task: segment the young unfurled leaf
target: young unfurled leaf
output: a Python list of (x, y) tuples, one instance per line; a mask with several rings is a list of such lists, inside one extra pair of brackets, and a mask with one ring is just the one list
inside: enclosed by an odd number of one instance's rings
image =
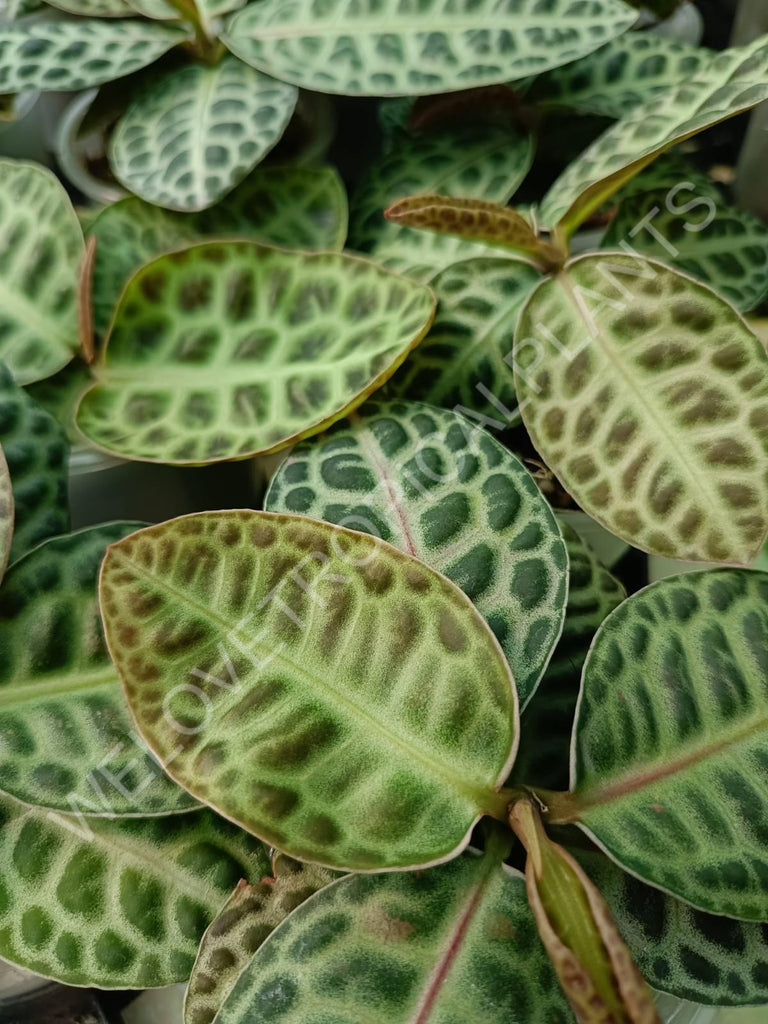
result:
[(687, 78), (655, 99), (633, 108), (626, 117), (610, 128), (567, 168), (545, 196), (541, 208), (542, 223), (551, 227), (560, 222), (565, 232), (570, 233), (628, 180), (665, 150), (712, 125), (749, 109), (768, 97), (768, 37), (762, 37), (750, 46), (717, 53), (691, 78)]
[(747, 211), (717, 202), (709, 195), (699, 196), (696, 187), (674, 187), (639, 195), (622, 203), (602, 242), (604, 248), (617, 248), (625, 242), (635, 250), (678, 267), (710, 285), (742, 312), (757, 308), (768, 294), (768, 226)]
[(547, 837), (538, 814), (529, 801), (519, 801), (510, 812), (510, 823), (528, 851), (525, 876), (529, 902), (543, 942), (580, 1024), (598, 1024), (607, 1020), (613, 1024), (661, 1024), (651, 993), (639, 972), (603, 898), (576, 861), (560, 846)]
[(768, 810), (763, 777), (768, 753), (768, 726), (765, 712), (766, 668), (768, 661), (768, 574), (749, 570), (723, 569), (681, 575), (660, 581), (633, 596), (609, 616), (597, 634), (584, 669), (580, 702), (573, 737), (571, 793), (552, 797), (551, 816), (554, 821), (575, 821), (623, 866), (641, 878), (711, 913), (752, 920), (768, 920), (768, 899), (765, 882), (768, 871), (764, 824)]
[(110, 164), (118, 180), (129, 190), (149, 201), (173, 210), (194, 211), (206, 209), (237, 185), (279, 140), (293, 112), (298, 94), (295, 87), (271, 79), (230, 56), (213, 67), (199, 63), (185, 65), (151, 78), (120, 119), (111, 141)]
[(572, 1017), (537, 934), (520, 873), (500, 863), (497, 856), (470, 851), (450, 863), (424, 872), (349, 876), (333, 883), (304, 903), (270, 936), (248, 965), (215, 1019), (215, 1024), (277, 1024), (282, 1021), (346, 1021), (362, 1024), (433, 1024), (476, 1021), (480, 1007), (485, 1024), (568, 1024)]
[(252, 884), (241, 881), (219, 914), (206, 930), (191, 974), (184, 1005), (184, 1024), (210, 1024), (240, 975), (260, 946), (283, 920), (317, 891), (329, 884), (337, 877), (334, 872), (315, 864), (305, 864), (278, 854), (273, 860), (273, 873)]
[(319, 92), (381, 96), (433, 94), (510, 81), (574, 60), (594, 50), (629, 27), (637, 15), (619, 0), (554, 0), (543, 5), (536, 0), (483, 0), (431, 1), (422, 8), (397, 0), (382, 4), (367, 0), (358, 4), (337, 0), (318, 6), (311, 1), (263, 0), (238, 13), (230, 23), (225, 38), (226, 45), (244, 61), (279, 79)]
[(0, 356), (20, 384), (50, 376), (71, 360), (78, 346), (76, 291), (78, 268), (84, 252), (82, 231), (67, 193), (52, 173), (39, 165), (11, 160), (0, 160), (0, 225), (3, 241), (0, 257)]
[(0, 649), (3, 655), (0, 671), (0, 790), (29, 804), (89, 815), (163, 814), (195, 808), (195, 802), (165, 776), (136, 735), (115, 670), (108, 656), (98, 616), (97, 577), (106, 546), (141, 527), (139, 523), (112, 523), (49, 539), (8, 569), (0, 593)]
[(466, 596), (443, 576), (391, 546), (369, 536), (300, 517), (241, 511), (190, 515), (140, 532), (108, 549), (101, 576), (101, 605), (109, 646), (141, 733), (177, 782), (234, 821), (291, 855), (339, 868), (376, 869), (422, 865), (447, 859), (463, 848), (477, 819), (486, 812), (504, 818), (507, 799), (497, 791), (508, 772), (516, 744), (517, 701), (513, 678), (492, 632)]
[(541, 270), (555, 269), (564, 257), (555, 247), (539, 239), (530, 223), (516, 210), (482, 200), (457, 198), (438, 195), (420, 195), (400, 199), (385, 211), (384, 216), (398, 225), (457, 236), (470, 241), (478, 241), (528, 255)]
[(135, 197), (128, 197), (104, 208), (89, 228), (98, 244), (93, 277), (95, 326), (99, 334), (105, 331), (120, 293), (133, 272), (143, 264), (169, 250), (210, 236), (248, 238), (267, 244), (288, 248), (311, 250), (342, 249), (346, 235), (347, 221), (347, 203), (343, 185), (336, 171), (329, 167), (258, 167), (219, 203), (205, 211), (189, 214), (168, 211)]
[(201, 935), (239, 879), (258, 880), (269, 866), (263, 845), (209, 811), (152, 819), (82, 820), (37, 809), (0, 796), (0, 955), (5, 960), (66, 984), (104, 988), (150, 988), (187, 980)]
[(14, 508), (11, 481), (6, 459), (1, 447), (0, 449), (0, 581), (2, 579), (8, 560), (12, 540), (14, 523)]
[(275, 451), (320, 431), (357, 406), (387, 380), (425, 333), (433, 319), (434, 299), (427, 288), (383, 271), (373, 263), (343, 254), (289, 252), (242, 241), (200, 243), (158, 258), (137, 271), (122, 294), (107, 341), (94, 368), (95, 386), (83, 397), (77, 412), (77, 426), (91, 441), (124, 457), (178, 464), (199, 464)]
[(264, 501), (270, 511), (302, 514), (381, 537), (441, 572), (464, 590), (494, 630), (513, 672), (522, 704), (531, 697), (562, 628), (566, 596), (566, 553), (556, 519), (528, 471), (501, 444), (456, 413), (411, 402), (395, 402), (366, 404), (364, 411), (339, 424), (326, 435), (296, 448), (276, 473)]
[(439, 273), (431, 283), (438, 301), (435, 320), (427, 335), (387, 385), (388, 393), (469, 414), (476, 413), (480, 421), (496, 429), (514, 425), (520, 419), (514, 387), (512, 360), (515, 327), (523, 304), (541, 278), (539, 271), (527, 262), (500, 256), (462, 260)]
[(152, 63), (170, 49), (190, 38), (189, 30), (180, 27), (157, 25), (140, 19), (124, 20), (96, 19), (50, 20), (36, 19), (20, 24), (0, 24), (0, 92), (16, 92), (28, 89), (61, 91), (83, 89), (126, 76)]
[(659, 263), (639, 257), (608, 253), (581, 257), (570, 262), (558, 276), (540, 283), (521, 313), (515, 340), (515, 382), (524, 422), (537, 449), (581, 507), (617, 535), (644, 550), (680, 559), (750, 564), (762, 548), (768, 529), (768, 483), (764, 470), (768, 425), (768, 357), (761, 343), (727, 302), (707, 287)]

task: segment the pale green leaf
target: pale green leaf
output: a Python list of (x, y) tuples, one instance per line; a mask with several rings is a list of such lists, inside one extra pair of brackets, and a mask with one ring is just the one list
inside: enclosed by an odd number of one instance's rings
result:
[[(74, 410), (80, 398), (92, 383), (89, 367), (81, 360), (76, 358), (56, 374), (25, 387), (28, 394), (33, 398), (35, 403), (51, 415), (62, 428), (69, 442), (80, 442), (82, 439), (74, 424)], [(51, 532), (57, 533), (66, 532), (66, 527)]]
[(556, 519), (530, 474), (508, 450), (459, 414), (412, 402), (367, 403), (363, 410), (321, 437), (296, 448), (276, 472), (264, 501), (270, 511), (298, 513), (379, 536), (441, 572), (464, 590), (495, 632), (514, 675), (522, 705), (534, 691), (562, 629), (566, 597), (567, 556)]
[(451, 858), (466, 845), (475, 822), (484, 813), (505, 817), (507, 798), (496, 791), (508, 772), (516, 744), (517, 700), (512, 676), (492, 632), (464, 594), (440, 574), (381, 540), (302, 517), (236, 510), (190, 515), (140, 532), (111, 547), (102, 568), (100, 596), (108, 643), (140, 731), (176, 781), (237, 823), (292, 856), (338, 868), (377, 869), (422, 865)]
[(69, 13), (88, 18), (128, 18), (134, 16), (136, 12), (126, 0), (46, 0), (47, 4)]
[(768, 529), (768, 481), (764, 472), (768, 433), (768, 356), (761, 343), (727, 302), (709, 288), (658, 262), (617, 253), (584, 256), (571, 261), (561, 273), (538, 286), (521, 314), (515, 341), (515, 384), (525, 424), (537, 450), (580, 506), (613, 533), (645, 551), (680, 559), (750, 564), (762, 548)]
[(110, 167), (123, 186), (151, 203), (175, 210), (204, 210), (234, 188), (279, 140), (293, 112), (298, 95), (295, 87), (275, 81), (229, 56), (213, 67), (197, 63), (173, 69), (149, 80), (121, 117), (110, 142)]
[(353, 95), (424, 95), (501, 83), (569, 62), (592, 51), (629, 27), (637, 15), (619, 0), (553, 0), (544, 5), (537, 0), (429, 0), (418, 7), (407, 0), (365, 1), (355, 4), (345, 0), (261, 0), (238, 13), (230, 23), (225, 38), (227, 46), (242, 59), (272, 76), (315, 91)]
[(224, 242), (197, 244), (151, 261), (133, 276), (122, 294), (108, 338), (93, 371), (96, 382), (80, 403), (76, 416), (79, 429), (94, 443), (124, 457), (178, 464), (197, 464), (276, 451), (323, 429), (356, 407), (385, 382), (430, 327), (435, 302), (429, 289), (385, 272), (371, 262), (337, 253), (311, 254), (274, 249), (249, 242)]

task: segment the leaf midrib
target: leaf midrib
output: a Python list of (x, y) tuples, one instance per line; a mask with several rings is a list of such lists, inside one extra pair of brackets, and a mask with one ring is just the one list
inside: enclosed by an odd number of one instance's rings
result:
[(26, 677), (31, 681), (7, 685), (0, 685), (0, 710), (11, 706), (33, 702), (59, 696), (71, 696), (75, 693), (103, 687), (109, 684), (119, 686), (119, 679), (116, 671), (111, 662), (106, 668), (90, 673), (74, 673), (62, 676), (57, 675), (50, 679), (41, 679), (36, 681), (31, 677)]
[[(41, 315), (38, 308), (29, 301), (20, 288), (9, 289), (6, 281), (0, 274), (0, 303), (5, 312), (13, 317), (18, 324), (13, 333), (20, 331), (25, 334), (32, 330), (45, 339), (47, 345), (51, 344), (69, 354), (74, 354), (76, 347), (75, 306), (73, 301), (72, 312), (72, 335), (68, 337), (55, 318)], [(50, 358), (50, 347), (47, 353)]]

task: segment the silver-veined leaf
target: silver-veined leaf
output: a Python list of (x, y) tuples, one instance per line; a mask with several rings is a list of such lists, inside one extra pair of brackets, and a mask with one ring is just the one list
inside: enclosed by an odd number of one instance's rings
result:
[(257, 881), (269, 867), (263, 845), (207, 810), (192, 814), (149, 819), (82, 820), (32, 808), (0, 796), (0, 954), (4, 960), (66, 984), (104, 988), (150, 988), (187, 980), (201, 935), (239, 879)]
[(163, 814), (195, 808), (195, 802), (165, 776), (136, 735), (120, 687), (118, 675), (109, 658), (99, 620), (97, 584), (99, 568), (107, 546), (143, 526), (139, 523), (112, 523), (49, 539), (8, 569), (0, 593), (0, 790), (26, 803), (73, 813), (93, 815)]
[[(89, 368), (79, 359), (75, 359), (56, 374), (23, 388), (34, 400), (37, 405), (50, 414), (63, 431), (69, 441), (80, 442), (81, 436), (74, 426), (74, 409), (81, 396), (92, 383)], [(53, 534), (66, 532), (67, 526), (50, 531)], [(62, 456), (62, 466), (66, 459)]]
[(78, 268), (84, 254), (83, 235), (67, 193), (51, 171), (35, 164), (10, 160), (0, 160), (0, 228), (3, 236), (0, 245), (0, 356), (19, 383), (28, 383), (51, 375), (68, 363), (78, 348), (77, 292)]
[(690, 198), (696, 190), (675, 188), (639, 195), (622, 203), (602, 242), (603, 247), (616, 249), (625, 241), (637, 251), (676, 266), (708, 284), (726, 298), (739, 310), (748, 311), (757, 307), (768, 294), (768, 226), (747, 211), (715, 202), (711, 197)]
[(108, 643), (140, 731), (175, 780), (200, 799), (289, 855), (339, 868), (378, 869), (423, 865), (451, 858), (466, 845), (475, 822), (484, 812), (505, 817), (507, 798), (497, 791), (507, 774), (516, 746), (517, 699), (512, 676), (492, 632), (466, 596), (441, 574), (376, 538), (302, 517), (237, 511), (190, 515), (140, 532), (111, 547), (102, 568), (100, 596)]
[(311, 250), (342, 249), (346, 234), (347, 203), (343, 185), (336, 171), (329, 167), (271, 167), (256, 169), (217, 205), (199, 213), (187, 214), (168, 211), (135, 197), (127, 197), (104, 208), (91, 225), (90, 232), (98, 239), (93, 281), (94, 318), (97, 333), (105, 331), (123, 286), (138, 267), (166, 251), (193, 242), (206, 236), (252, 238), (263, 243), (289, 248)]
[(126, 0), (46, 0), (47, 3), (54, 7), (69, 13), (88, 18), (126, 18), (134, 16), (136, 12)]
[(334, 253), (311, 254), (268, 248), (248, 241), (202, 243), (162, 256), (138, 270), (122, 294), (106, 344), (92, 369), (97, 382), (81, 401), (76, 416), (79, 429), (97, 445), (124, 457), (178, 464), (211, 462), (276, 451), (317, 432), (359, 405), (390, 376), (427, 331), (435, 303), (427, 288), (385, 272), (369, 261)]
[(562, 629), (566, 597), (567, 555), (556, 519), (533, 479), (517, 458), (494, 439), (456, 413), (411, 402), (372, 403), (324, 436), (296, 448), (276, 472), (264, 501), (270, 511), (302, 514), (381, 537), (444, 574), (464, 590), (495, 632), (513, 672), (522, 705), (534, 691)]
[(206, 209), (237, 185), (279, 140), (293, 112), (298, 95), (296, 88), (267, 77), (230, 56), (214, 66), (196, 63), (175, 68), (149, 80), (119, 120), (110, 144), (110, 165), (117, 179), (129, 190), (151, 202), (168, 209), (191, 211)]
[(189, 38), (188, 30), (180, 27), (158, 25), (140, 19), (124, 20), (101, 19), (31, 20), (22, 25), (0, 23), (0, 92), (15, 92), (31, 89), (55, 91), (83, 89), (129, 75), (152, 63), (170, 49)]
[(768, 97), (768, 37), (764, 36), (748, 47), (736, 48), (715, 54), (692, 78), (687, 78), (655, 99), (637, 106), (595, 141), (554, 183), (542, 202), (541, 215), (543, 223), (552, 226), (560, 222), (568, 234), (633, 176), (665, 150), (712, 125), (749, 109)]
[(314, 0), (262, 0), (238, 13), (229, 24), (225, 39), (227, 46), (244, 61), (275, 77), (318, 92), (381, 96), (433, 94), (509, 81), (571, 61), (590, 52), (631, 26), (637, 14), (618, 0), (555, 0), (544, 5), (535, 0), (456, 0), (431, 0), (421, 7), (403, 0), (385, 2), (334, 0), (320, 5)]
[(576, 821), (614, 859), (632, 873), (706, 911), (747, 920), (768, 920), (765, 766), (768, 761), (768, 719), (766, 709), (768, 650), (768, 574), (750, 570), (718, 569), (669, 577), (634, 595), (608, 617), (599, 630), (586, 661), (572, 744), (572, 793), (554, 796), (550, 810), (553, 821)]
[(750, 564), (762, 548), (768, 529), (768, 481), (764, 472), (768, 438), (768, 356), (762, 344), (725, 300), (702, 284), (658, 262), (622, 254), (582, 256), (570, 262), (560, 274), (539, 284), (521, 314), (515, 340), (515, 383), (524, 421), (537, 450), (581, 507), (611, 531), (641, 549), (679, 559)]

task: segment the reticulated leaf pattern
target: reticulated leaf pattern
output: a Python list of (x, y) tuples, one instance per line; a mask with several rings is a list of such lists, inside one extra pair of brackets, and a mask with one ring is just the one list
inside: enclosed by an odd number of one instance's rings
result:
[(378, 536), (436, 568), (464, 590), (493, 629), (512, 669), (522, 704), (532, 695), (561, 631), (566, 599), (566, 552), (557, 522), (531, 475), (515, 457), (488, 434), (454, 412), (411, 402), (367, 403), (363, 410), (325, 435), (296, 448), (274, 475), (264, 502), (268, 510), (305, 515)]
[(46, 3), (69, 13), (88, 18), (123, 18), (135, 16), (136, 12), (125, 0), (46, 0)]
[(274, 249), (245, 241), (196, 244), (149, 262), (133, 276), (122, 295), (101, 359), (92, 367), (97, 384), (84, 397), (77, 411), (77, 425), (90, 440), (125, 457), (172, 463), (203, 463), (277, 450), (319, 431), (361, 403), (370, 392), (381, 386), (423, 336), (431, 323), (435, 301), (427, 288), (384, 271), (369, 261), (334, 253), (311, 254)]
[(476, 820), (484, 812), (504, 816), (507, 800), (494, 789), (506, 775), (516, 747), (517, 700), (511, 673), (489, 628), (463, 592), (432, 569), (375, 538), (301, 517), (239, 511), (190, 515), (140, 532), (110, 548), (101, 575), (101, 604), (109, 647), (141, 733), (177, 782), (233, 820), (290, 855), (339, 868), (379, 869), (413, 866), (446, 859), (462, 849)]
[[(81, 437), (74, 424), (74, 409), (81, 396), (91, 383), (89, 367), (79, 359), (76, 358), (56, 374), (27, 386), (24, 389), (37, 405), (51, 415), (71, 443), (81, 441)], [(67, 531), (68, 525), (50, 531), (52, 535)], [(62, 455), (62, 478), (65, 458)], [(38, 476), (42, 470), (36, 470)]]

